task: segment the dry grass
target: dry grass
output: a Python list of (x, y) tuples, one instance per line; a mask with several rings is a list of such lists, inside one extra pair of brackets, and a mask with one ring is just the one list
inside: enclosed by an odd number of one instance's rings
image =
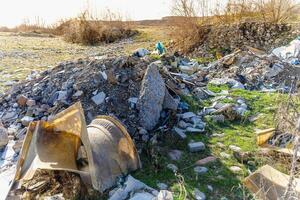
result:
[(207, 39), (207, 35), (209, 32), (209, 25), (215, 25), (213, 26), (228, 24), (244, 23), (246, 21), (258, 21), (270, 23), (278, 23), (289, 22), (299, 16), (299, 4), (294, 0), (230, 0), (224, 5), (219, 4), (220, 1), (216, 0), (212, 1), (206, 0), (173, 0), (173, 4), (172, 11), (175, 16), (172, 21), (173, 29), (171, 36), (174, 40), (177, 47), (185, 53), (192, 51), (195, 47), (200, 46), (201, 43)]
[(89, 17), (86, 11), (77, 18), (69, 20), (60, 24), (56, 29), (57, 34), (63, 35), (64, 39), (69, 42), (82, 44), (87, 45), (95, 45), (103, 42), (106, 43), (111, 43), (122, 39), (131, 37), (135, 35), (138, 31), (132, 30), (131, 26), (127, 23), (122, 21), (119, 17), (115, 17), (115, 15), (111, 14), (103, 19), (93, 19)]

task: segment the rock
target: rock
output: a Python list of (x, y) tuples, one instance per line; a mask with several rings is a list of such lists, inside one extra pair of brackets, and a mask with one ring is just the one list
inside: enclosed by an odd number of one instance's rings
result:
[(36, 105), (36, 101), (32, 99), (28, 99), (26, 103), (26, 104), (28, 107), (32, 107)]
[(176, 134), (177, 135), (182, 139), (186, 139), (187, 135), (186, 137), (185, 131), (179, 128), (175, 127), (174, 126), (174, 131)]
[(171, 150), (168, 154), (169, 158), (174, 161), (176, 161), (180, 160), (183, 153), (182, 151), (178, 150)]
[(168, 164), (167, 167), (169, 169), (175, 173), (177, 170), (178, 172), (178, 167), (176, 165), (172, 164)]
[(143, 57), (151, 53), (146, 49), (142, 48), (140, 48), (136, 50), (135, 51), (133, 54), (135, 56), (139, 57)]
[(105, 101), (106, 95), (104, 92), (101, 92), (96, 95), (92, 97), (92, 100), (97, 106), (101, 104)]
[(26, 105), (28, 98), (26, 96), (22, 95), (20, 95), (19, 97), (18, 95), (17, 101), (18, 105), (22, 107)]
[(200, 101), (204, 100), (208, 98), (209, 98), (210, 95), (211, 94), (204, 89), (199, 87), (195, 88), (193, 91), (193, 95)]
[(235, 151), (234, 150), (233, 155), (240, 163), (246, 163), (250, 160), (253, 159), (253, 154), (249, 152)]
[(230, 88), (235, 89), (245, 89), (244, 85), (238, 81), (235, 80), (230, 78), (224, 78), (222, 79), (218, 78), (214, 78), (216, 79), (212, 79), (209, 83), (215, 85), (223, 85), (227, 84)]
[(65, 200), (65, 198), (64, 198), (62, 193), (60, 194), (55, 194), (57, 195), (43, 197), (44, 200)]
[(230, 157), (230, 155), (224, 152), (221, 152), (220, 155), (223, 159), (224, 158), (229, 159)]
[(148, 135), (148, 131), (141, 127), (139, 127), (139, 134), (142, 135)]
[(240, 152), (241, 150), (241, 148), (237, 146), (233, 145), (230, 145), (229, 147), (232, 151), (236, 152)]
[(77, 91), (73, 94), (74, 99), (75, 98), (79, 98), (82, 97), (84, 93), (82, 92), (84, 91), (79, 90)]
[(239, 167), (237, 166), (233, 166), (229, 168), (231, 172), (232, 171), (234, 173), (238, 173), (242, 171), (243, 170)]
[(1, 118), (4, 122), (12, 120), (17, 118), (17, 112), (13, 111), (8, 111), (10, 112), (6, 112), (2, 118)]
[(200, 151), (205, 150), (205, 144), (201, 142), (190, 142), (188, 145), (189, 151), (192, 152), (196, 152)]
[[(130, 175), (128, 175), (125, 182), (117, 188), (111, 191), (110, 191), (108, 200), (123, 200), (128, 199), (128, 198), (130, 194), (139, 193), (143, 190), (151, 191), (151, 193), (157, 193), (157, 191), (152, 188), (151, 188), (140, 181), (136, 179), (135, 179)], [(148, 197), (150, 196), (148, 195), (147, 195)], [(139, 197), (141, 197), (140, 195)], [(136, 198), (135, 200), (137, 200)]]
[(205, 200), (206, 199), (206, 195), (202, 192), (196, 188), (194, 190), (194, 194), (195, 200)]
[(213, 192), (213, 187), (211, 185), (207, 185), (207, 189), (211, 192)]
[(179, 129), (180, 128), (185, 129), (188, 127), (188, 124), (182, 120), (180, 120), (178, 124)]
[(6, 129), (0, 125), (0, 149), (4, 148), (8, 143), (9, 142), (8, 133), (7, 129)]
[(208, 164), (216, 161), (218, 159), (214, 158), (216, 157), (211, 156), (204, 158), (205, 159), (198, 160), (195, 164), (199, 166)]
[(147, 192), (137, 192), (128, 200), (152, 200), (156, 197), (155, 196)]
[(205, 167), (197, 166), (194, 168), (194, 172), (195, 172), (200, 175), (204, 174), (208, 172), (208, 169)]
[(167, 190), (168, 189), (168, 185), (164, 183), (158, 183), (157, 186), (160, 190)]
[(180, 65), (179, 68), (181, 71), (182, 72), (190, 75), (194, 73), (195, 71), (196, 73), (196, 69), (192, 66), (190, 66)]
[(166, 190), (161, 190), (158, 195), (156, 199), (154, 200), (173, 200), (173, 196), (171, 192)]
[(132, 97), (128, 99), (129, 104), (130, 102), (130, 107), (133, 108), (135, 108), (138, 101), (138, 98), (134, 97)]
[(34, 118), (29, 116), (25, 116), (21, 119), (21, 123), (25, 126), (27, 126), (31, 123), (30, 122), (34, 121)]
[(168, 109), (176, 111), (178, 107), (180, 100), (178, 99), (173, 98), (170, 94), (168, 90), (166, 88), (165, 95), (163, 104), (163, 108), (166, 109)]
[(186, 132), (193, 133), (202, 133), (206, 130), (203, 129), (200, 129), (189, 127), (186, 129)]
[(145, 75), (143, 79), (141, 88), (140, 95), (138, 102), (139, 115), (140, 119), (140, 124), (147, 130), (152, 130), (157, 124), (159, 120), (164, 100), (166, 87), (165, 86), (164, 80), (162, 78), (156, 65), (152, 63), (148, 67), (146, 71)]
[(196, 114), (192, 112), (187, 112), (181, 115), (182, 120), (183, 119), (188, 119), (196, 116)]
[(224, 123), (225, 121), (225, 116), (221, 114), (222, 115), (212, 115), (211, 117), (213, 121), (213, 122), (218, 123)]

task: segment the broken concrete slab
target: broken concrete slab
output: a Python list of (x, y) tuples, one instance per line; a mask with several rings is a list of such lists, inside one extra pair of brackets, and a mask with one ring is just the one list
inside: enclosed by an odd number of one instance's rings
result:
[(175, 127), (174, 127), (173, 131), (174, 129), (174, 133), (176, 133), (177, 137), (178, 135), (180, 139), (186, 139), (187, 137), (185, 133), (185, 130)]
[(143, 79), (139, 98), (138, 103), (139, 114), (140, 120), (140, 124), (147, 130), (152, 130), (157, 124), (159, 120), (162, 109), (165, 96), (165, 93), (166, 89), (164, 81), (161, 76), (158, 69), (158, 66), (153, 63), (148, 66), (148, 67), (145, 74)]
[[(132, 194), (136, 193), (140, 191), (144, 191), (149, 193), (149, 194), (153, 195), (152, 199), (153, 198), (155, 193), (159, 193), (157, 191), (138, 180), (134, 178), (130, 175), (129, 174), (126, 178), (125, 182), (120, 186), (114, 190), (110, 192), (109, 196), (110, 196), (108, 200), (124, 200), (129, 198), (130, 194)], [(147, 196), (149, 196), (148, 194)]]
[(163, 108), (166, 109), (168, 109), (176, 111), (178, 107), (180, 100), (178, 99), (173, 98), (172, 96), (166, 88), (165, 95), (163, 104)]
[(188, 148), (190, 152), (196, 152), (205, 150), (205, 144), (201, 142), (191, 142), (188, 144)]
[(101, 92), (96, 95), (92, 97), (92, 101), (97, 105), (99, 105), (103, 103), (105, 101), (106, 95), (104, 92)]
[(218, 159), (213, 156), (210, 156), (203, 159), (199, 160), (195, 163), (195, 164), (199, 166), (205, 165), (216, 161)]

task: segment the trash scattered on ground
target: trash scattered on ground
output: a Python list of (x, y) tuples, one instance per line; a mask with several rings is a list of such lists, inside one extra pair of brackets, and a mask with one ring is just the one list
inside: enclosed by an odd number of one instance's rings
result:
[(289, 45), (287, 46), (278, 47), (271, 52), (279, 58), (287, 62), (295, 65), (299, 65), (300, 53), (300, 36), (295, 39), (296, 40), (291, 41)]
[[(207, 65), (200, 64), (196, 61), (180, 55), (166, 53), (162, 43), (156, 47), (162, 55), (160, 60), (153, 61), (146, 49), (138, 49), (133, 56), (123, 57), (109, 57), (66, 62), (46, 71), (37, 74), (26, 81), (16, 84), (4, 94), (0, 96), (0, 120), (4, 123), (0, 127), (0, 150), (2, 147), (0, 167), (0, 178), (6, 176), (3, 188), (9, 190), (9, 180), (14, 180), (13, 176), (5, 175), (16, 173), (15, 181), (33, 181), (27, 186), (32, 189), (31, 183), (38, 188), (44, 189), (45, 185), (42, 181), (34, 179), (33, 174), (42, 170), (61, 170), (86, 184), (92, 184), (93, 188), (102, 192), (116, 185), (118, 177), (141, 167), (138, 152), (142, 152), (145, 144), (154, 146), (164, 137), (169, 134), (178, 140), (186, 142), (184, 148), (190, 155), (204, 152), (211, 146), (200, 140), (190, 140), (191, 136), (208, 136), (210, 122), (223, 124), (247, 118), (251, 105), (246, 99), (230, 96), (231, 90), (289, 91), (288, 82), (299, 75), (295, 66), (276, 57), (250, 47), (233, 53)], [(110, 194), (110, 199), (172, 199), (172, 193), (165, 191), (166, 187), (162, 187), (160, 192), (148, 187), (129, 176)], [(241, 163), (252, 161), (250, 152), (243, 152), (239, 146), (229, 145), (230, 154), (223, 152), (217, 154), (226, 159), (235, 158)], [(170, 163), (164, 167), (175, 173), (179, 171), (176, 162), (184, 158), (183, 149), (175, 147), (172, 151), (168, 150), (165, 155), (176, 164)], [(216, 154), (196, 161), (194, 168), (195, 174), (204, 174), (209, 170), (206, 165), (218, 161)], [(269, 132), (259, 133), (258, 144), (277, 141), (278, 135)], [(191, 112), (193, 105), (185, 98), (190, 98), (199, 102), (199, 110)], [(286, 147), (293, 137), (281, 138), (278, 147)], [(237, 164), (228, 169), (239, 175), (243, 169)], [(195, 189), (195, 199), (206, 199), (205, 194)], [(208, 86), (217, 86), (227, 88), (220, 91), (210, 91)], [(65, 111), (62, 111), (79, 100), (83, 107), (76, 104)], [(226, 135), (218, 133), (211, 136), (221, 138)], [(30, 195), (32, 191), (40, 190), (27, 190), (26, 195)], [(221, 148), (226, 148), (225, 144), (219, 143)], [(13, 191), (19, 188), (14, 184)], [(59, 190), (56, 195), (63, 193), (63, 191)], [(73, 123), (65, 123), (68, 119)]]
[[(90, 125), (86, 126), (83, 111), (80, 103), (77, 103), (67, 109), (59, 113), (47, 122), (43, 121), (38, 121), (30, 124), (19, 156), (19, 160), (16, 167), (16, 174), (12, 191), (9, 196), (14, 196), (14, 192), (19, 189), (17, 184), (34, 179), (37, 170), (57, 170), (77, 173), (81, 178), (84, 183), (92, 185), (94, 189), (101, 192), (115, 185), (118, 177), (141, 167), (139, 156), (131, 139), (124, 126), (114, 118), (107, 116), (99, 116), (92, 121)], [(80, 160), (77, 160), (78, 156), (78, 152), (81, 152)]]
[[(251, 191), (255, 197), (262, 199), (271, 200), (280, 198), (284, 198), (285, 193), (287, 188), (289, 184), (290, 177), (287, 175), (282, 173), (268, 165), (265, 165), (246, 178), (244, 181), (244, 183), (247, 188), (247, 189)], [(295, 199), (299, 199), (300, 197), (300, 181), (298, 178), (294, 178), (293, 183), (295, 187), (294, 194)]]

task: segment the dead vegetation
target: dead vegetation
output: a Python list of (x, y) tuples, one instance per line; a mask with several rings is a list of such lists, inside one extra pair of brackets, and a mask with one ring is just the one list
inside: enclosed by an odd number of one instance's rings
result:
[(59, 34), (63, 36), (66, 41), (74, 43), (78, 43), (86, 45), (93, 45), (98, 44), (102, 42), (107, 43), (111, 43), (122, 39), (131, 37), (138, 33), (134, 30), (133, 30), (129, 23), (123, 22), (122, 17), (109, 11), (107, 11), (104, 18), (100, 19), (94, 19), (90, 16), (88, 12), (84, 12), (77, 18), (69, 20), (60, 24), (56, 29)]
[(188, 53), (192, 51), (206, 40), (209, 33), (211, 25), (215, 27), (226, 25), (239, 24), (247, 22), (259, 22), (267, 24), (274, 24), (291, 22), (299, 17), (299, 4), (293, 0), (230, 0), (224, 5), (223, 1), (193, 0), (173, 0), (172, 14), (179, 17), (172, 17), (172, 22), (173, 28), (171, 32), (171, 36), (174, 40), (177, 47), (185, 53)]
[(134, 36), (138, 32), (135, 30), (133, 30), (130, 22), (125, 22), (120, 14), (107, 10), (101, 18), (95, 18), (87, 11), (82, 12), (78, 17), (67, 20), (63, 20), (56, 24), (51, 26), (46, 26), (44, 22), (38, 18), (33, 23), (27, 20), (22, 24), (10, 29), (6, 27), (0, 27), (0, 31), (7, 32), (16, 32), (40, 34), (49, 34), (61, 36), (68, 42), (81, 44), (86, 45), (96, 45), (100, 43), (111, 43), (116, 41)]

